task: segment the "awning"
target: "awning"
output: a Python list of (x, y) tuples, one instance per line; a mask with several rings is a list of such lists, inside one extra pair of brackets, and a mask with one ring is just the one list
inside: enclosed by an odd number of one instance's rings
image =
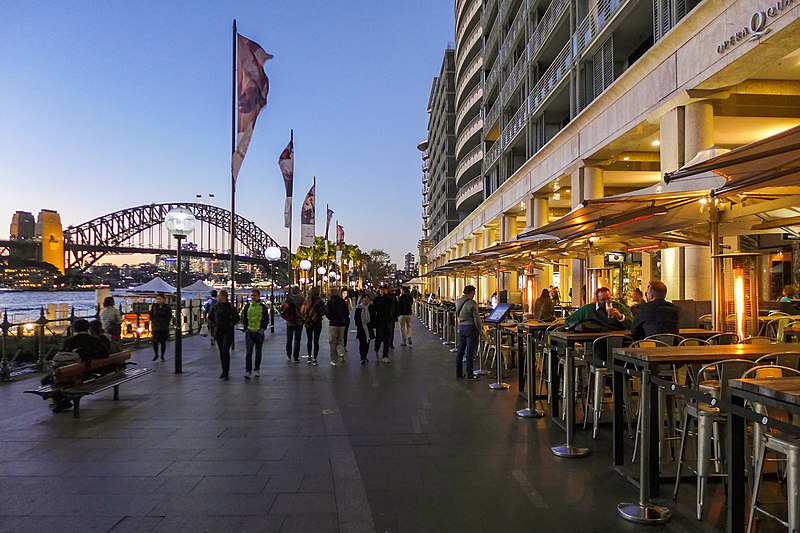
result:
[(750, 191), (767, 187), (797, 187), (800, 182), (800, 125), (762, 140), (749, 144), (696, 164), (690, 164), (679, 170), (665, 175), (664, 179), (668, 183), (712, 172), (724, 178), (727, 182), (714, 190), (713, 195), (717, 197), (730, 194)]

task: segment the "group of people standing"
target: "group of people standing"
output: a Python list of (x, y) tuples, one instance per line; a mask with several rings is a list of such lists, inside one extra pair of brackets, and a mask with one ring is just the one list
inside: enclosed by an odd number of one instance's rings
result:
[(411, 345), (411, 319), (413, 299), (408, 288), (404, 287), (399, 297), (383, 284), (376, 295), (368, 291), (330, 290), (327, 302), (323, 301), (317, 287), (311, 288), (305, 298), (300, 294), (300, 287), (293, 286), (281, 308), (281, 316), (286, 322), (286, 358), (295, 363), (299, 362), (303, 329), (306, 333), (307, 364), (318, 365), (319, 340), (324, 317), (329, 320), (330, 365), (335, 366), (346, 361), (348, 330), (352, 321), (355, 326), (361, 364), (367, 364), (370, 344), (373, 339), (375, 358), (390, 364), (389, 350), (394, 348), (394, 336), (395, 326), (399, 321), (401, 332), (401, 346)]

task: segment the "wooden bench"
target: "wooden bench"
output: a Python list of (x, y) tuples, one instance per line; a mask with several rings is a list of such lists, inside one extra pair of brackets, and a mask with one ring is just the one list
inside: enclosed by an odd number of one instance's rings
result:
[[(131, 353), (127, 351), (110, 355), (108, 358), (97, 359), (76, 363), (59, 368), (55, 370), (53, 383), (23, 392), (38, 395), (47, 400), (58, 393), (63, 397), (72, 401), (74, 408), (74, 418), (80, 418), (80, 401), (83, 396), (96, 394), (104, 391), (113, 388), (115, 401), (119, 399), (119, 385), (140, 377), (155, 371), (148, 368), (135, 369), (126, 367), (134, 363), (130, 362)], [(104, 374), (97, 374), (102, 370)], [(109, 368), (114, 369), (107, 373)]]

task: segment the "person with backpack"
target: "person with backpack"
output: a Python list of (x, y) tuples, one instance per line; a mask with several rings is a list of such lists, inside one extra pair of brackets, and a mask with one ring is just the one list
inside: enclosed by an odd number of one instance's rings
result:
[(312, 365), (316, 366), (319, 349), (319, 340), (322, 328), (322, 322), (325, 312), (325, 305), (320, 296), (320, 291), (318, 287), (312, 287), (307, 298), (301, 308), (301, 314), (305, 326), (307, 338), (307, 353)]
[(288, 360), (298, 363), (303, 325), (303, 321), (300, 311), (304, 301), (302, 297), (298, 286), (292, 286), (290, 291), (281, 307), (280, 313), (286, 324), (287, 339), (286, 344), (286, 356)]
[(331, 365), (336, 366), (338, 357), (339, 363), (343, 363), (345, 359), (344, 340), (347, 334), (347, 327), (350, 321), (349, 310), (348, 304), (342, 297), (338, 289), (330, 289), (330, 297), (325, 307), (325, 314), (329, 321), (329, 337)]
[(219, 351), (222, 370), (220, 379), (228, 380), (230, 367), (230, 350), (234, 334), (234, 326), (238, 322), (240, 317), (236, 308), (232, 303), (228, 301), (228, 294), (226, 290), (219, 291), (217, 303), (209, 310), (209, 320), (214, 326), (216, 341)]
[(394, 315), (395, 309), (395, 300), (389, 294), (389, 288), (385, 285), (381, 285), (379, 289), (379, 295), (373, 299), (370, 309), (370, 318), (374, 328), (376, 338), (374, 348), (376, 360), (379, 360), (379, 354), (382, 346), (382, 361), (385, 363), (390, 363), (389, 352), (393, 330)]
[(215, 344), (215, 336), (214, 332), (213, 325), (208, 319), (209, 311), (217, 301), (218, 292), (213, 288), (210, 293), (210, 298), (205, 301), (204, 306), (204, 310), (203, 317), (206, 321), (208, 328), (208, 333), (210, 338), (210, 342), (212, 346)]
[[(264, 332), (269, 327), (270, 319), (267, 306), (260, 299), (260, 291), (253, 288), (250, 295), (251, 299), (244, 307), (242, 313), (242, 317), (244, 321), (244, 327), (246, 347), (245, 367), (246, 365), (245, 379), (249, 379), (260, 376), (260, 367), (262, 359), (262, 350), (264, 339)], [(255, 366), (253, 366), (253, 351), (255, 347)]]

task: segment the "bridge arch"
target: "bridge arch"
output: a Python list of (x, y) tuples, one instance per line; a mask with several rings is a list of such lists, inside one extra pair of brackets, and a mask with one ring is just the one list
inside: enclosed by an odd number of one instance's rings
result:
[[(166, 215), (171, 209), (182, 208), (191, 211), (198, 221), (220, 229), (229, 237), (231, 211), (213, 205), (198, 203), (176, 202), (144, 205), (129, 208), (100, 216), (76, 226), (70, 226), (64, 230), (65, 246), (69, 252), (67, 268), (78, 268), (92, 265), (114, 248), (121, 248), (133, 252), (135, 247), (125, 246), (136, 236), (163, 223)], [(236, 219), (236, 251), (253, 258), (262, 259), (266, 248), (272, 246), (279, 246), (275, 240), (253, 222), (237, 214)], [(225, 250), (219, 251), (229, 253), (229, 244)]]

